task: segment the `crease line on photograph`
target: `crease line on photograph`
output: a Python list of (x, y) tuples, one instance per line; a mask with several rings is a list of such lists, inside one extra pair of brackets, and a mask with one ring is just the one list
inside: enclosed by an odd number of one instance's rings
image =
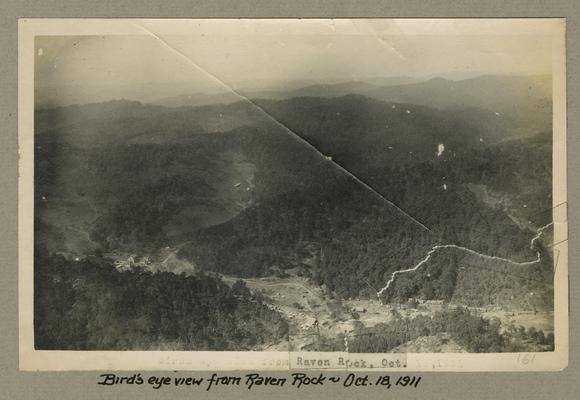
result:
[[(358, 25), (365, 23), (369, 28), (376, 40), (390, 52), (392, 52), (398, 56), (401, 60), (408, 60), (396, 47), (385, 38), (380, 36), (377, 32), (376, 28), (373, 27), (371, 23), (363, 20), (353, 19), (349, 19), (349, 21), (358, 32), (364, 34)], [(400, 32), (400, 28), (395, 24), (392, 25), (398, 28)]]
[(353, 179), (384, 202), (393, 207), (406, 217), (425, 230), (431, 232), (431, 229), (397, 205), (385, 197), (367, 183), (335, 161), (330, 159), (309, 142), (280, 122), (264, 109), (247, 97), (237, 91), (230, 85), (189, 57), (185, 54), (169, 44), (169, 43), (157, 34), (141, 24), (134, 22), (134, 25), (138, 27), (152, 37), (156, 39), (168, 49), (180, 57), (186, 60), (191, 65), (212, 79), (220, 84), (242, 100), (248, 102), (273, 122), (282, 128), (296, 140), (305, 145), (316, 153), (336, 168)]

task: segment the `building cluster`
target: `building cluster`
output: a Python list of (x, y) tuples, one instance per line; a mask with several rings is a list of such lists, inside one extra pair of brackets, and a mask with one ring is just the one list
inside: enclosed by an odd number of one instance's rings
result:
[(115, 260), (114, 265), (116, 269), (120, 271), (124, 271), (131, 270), (136, 267), (140, 267), (144, 268), (151, 265), (152, 261), (149, 256), (139, 257), (136, 255), (130, 255), (126, 257), (121, 257)]

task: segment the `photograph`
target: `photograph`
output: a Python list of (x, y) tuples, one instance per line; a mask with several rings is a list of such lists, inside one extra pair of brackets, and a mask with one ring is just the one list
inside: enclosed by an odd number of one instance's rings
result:
[(20, 368), (36, 370), (131, 369), (241, 370), (246, 369), (363, 369), (426, 370), (437, 362), (440, 370), (559, 370), (566, 366), (568, 354), (565, 61), (563, 19), (197, 19), (187, 20), (25, 19), (19, 23), (19, 82)]

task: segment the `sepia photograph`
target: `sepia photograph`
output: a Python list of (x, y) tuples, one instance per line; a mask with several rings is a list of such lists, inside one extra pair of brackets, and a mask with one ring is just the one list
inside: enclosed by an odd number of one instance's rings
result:
[(23, 369), (41, 370), (118, 369), (339, 369), (466, 370), (559, 370), (566, 366), (568, 354), (568, 304), (564, 21), (557, 19), (331, 19), (70, 20), (20, 20), (19, 83), (20, 364)]

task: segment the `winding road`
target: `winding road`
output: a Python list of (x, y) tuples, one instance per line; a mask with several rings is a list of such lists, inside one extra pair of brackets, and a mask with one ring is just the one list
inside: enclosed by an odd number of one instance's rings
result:
[[(413, 272), (429, 261), (429, 260), (434, 253), (442, 249), (452, 248), (489, 260), (498, 261), (518, 266), (526, 266), (533, 265), (541, 261), (541, 252), (536, 252), (537, 257), (535, 260), (523, 262), (518, 262), (505, 258), (483, 254), (468, 248), (452, 244), (448, 244), (446, 245), (434, 245), (424, 258), (411, 268), (400, 270), (393, 272), (390, 278), (387, 282), (385, 286), (380, 289), (377, 293), (377, 298), (382, 302), (381, 296), (387, 291), (395, 279), (397, 275)], [(530, 249), (534, 250), (535, 243), (542, 235), (545, 229), (553, 225), (553, 221), (537, 229), (536, 234), (530, 241)]]

